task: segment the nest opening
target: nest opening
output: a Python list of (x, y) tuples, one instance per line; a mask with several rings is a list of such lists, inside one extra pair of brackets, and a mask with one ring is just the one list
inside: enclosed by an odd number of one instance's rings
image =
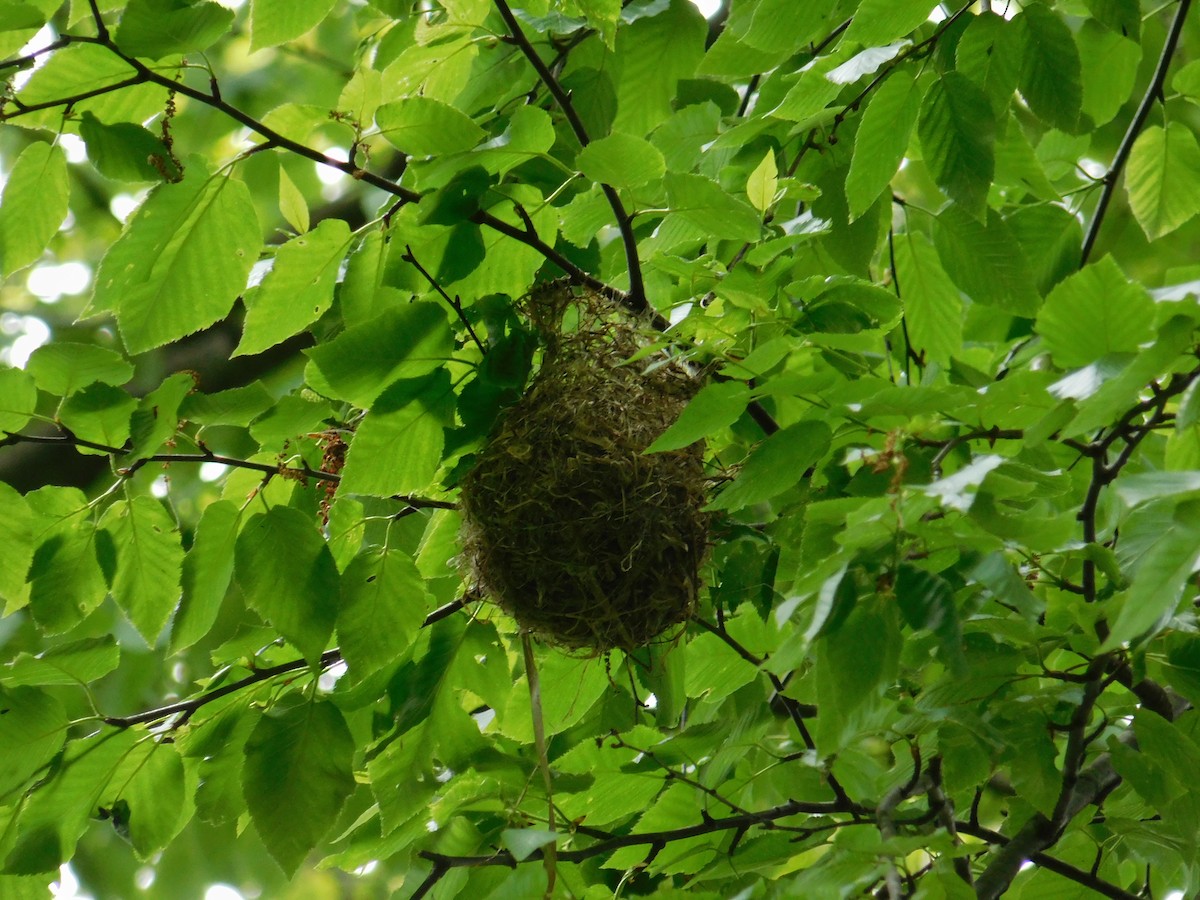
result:
[(476, 587), (515, 618), (521, 627), (560, 647), (597, 653), (644, 646), (693, 615), (708, 534), (703, 444), (647, 456), (642, 453), (677, 417), (700, 383), (682, 364), (629, 360), (643, 346), (634, 323), (597, 294), (574, 295), (570, 288), (557, 282), (532, 294), (527, 312), (546, 342), (541, 368), (523, 398), (505, 412), (461, 486), (463, 560)]

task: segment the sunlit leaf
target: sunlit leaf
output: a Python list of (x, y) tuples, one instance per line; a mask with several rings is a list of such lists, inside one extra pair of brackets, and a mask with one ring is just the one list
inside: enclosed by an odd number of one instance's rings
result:
[(1192, 130), (1182, 123), (1172, 121), (1164, 128), (1156, 125), (1146, 128), (1136, 139), (1127, 165), (1125, 181), (1130, 207), (1148, 239), (1155, 240), (1177, 229), (1200, 211), (1200, 147)]
[[(159, 186), (130, 219), (120, 239), (108, 251), (97, 274), (92, 309), (115, 311), (128, 351), (136, 354), (204, 328), (225, 315), (243, 288), (262, 241), (257, 216), (247, 188), (241, 181), (227, 176), (207, 177), (196, 163), (191, 165), (183, 182)], [(222, 260), (221, 265), (212, 265), (213, 258)]]
[(16, 160), (0, 195), (0, 274), (6, 276), (36, 261), (60, 227), (67, 213), (69, 193), (66, 159), (61, 149), (48, 143), (37, 142), (29, 145)]

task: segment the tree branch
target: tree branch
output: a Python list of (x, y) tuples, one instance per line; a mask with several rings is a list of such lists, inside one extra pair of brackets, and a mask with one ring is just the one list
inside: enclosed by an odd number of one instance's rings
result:
[[(193, 714), (204, 706), (228, 695), (277, 676), (306, 668), (310, 664), (304, 659), (296, 659), (269, 667), (255, 670), (248, 676), (238, 681), (188, 699), (127, 716), (103, 716), (101, 721), (118, 728), (128, 728), (136, 725), (157, 722), (177, 714), (183, 715), (172, 727), (178, 727), (186, 722)], [(465, 607), (468, 602), (468, 598), (460, 598), (438, 608), (427, 615), (419, 627), (425, 628), (452, 615)], [(343, 661), (342, 653), (337, 647), (323, 652), (316, 667), (323, 670)]]
[[(1043, 868), (1053, 872), (1091, 889), (1104, 896), (1120, 900), (1138, 900), (1139, 896), (1101, 879), (1095, 875), (1042, 852), (1035, 852), (1030, 857), (1030, 861)], [(958, 831), (991, 843), (1006, 846), (1013, 839), (972, 822), (957, 821), (955, 824)]]
[(1147, 119), (1156, 99), (1161, 98), (1167, 72), (1183, 30), (1191, 0), (1179, 0), (1179, 5), (1172, 22), (1153, 75), (1106, 174), (1103, 179), (1103, 187), (1092, 219), (1088, 226), (1082, 246), (1080, 267), (1087, 263), (1093, 250), (1118, 181), (1131, 153), (1133, 146)]
[(452, 298), (428, 271), (421, 264), (416, 258), (410, 245), (406, 245), (402, 259), (412, 264), (451, 308), (465, 327), (470, 337), (483, 355), (487, 354), (487, 349), (477, 335), (471, 323), (465, 314), (460, 299), (457, 295)]
[[(336, 483), (340, 482), (340, 474), (310, 468), (307, 464), (302, 467), (291, 467), (281, 464), (262, 463), (213, 453), (201, 445), (202, 453), (160, 453), (141, 458), (126, 468), (118, 469), (119, 476), (129, 477), (147, 463), (213, 463), (260, 472), (268, 476), (280, 475), (297, 479), (311, 478), (315, 480)], [(130, 451), (129, 447), (116, 447), (85, 440), (67, 432), (60, 435), (34, 435), (6, 432), (0, 440), (0, 448), (23, 443), (80, 447), (105, 453), (115, 458)], [(398, 500), (413, 508), (458, 509), (457, 503), (409, 495), (395, 495), (393, 499)]]
[[(505, 0), (494, 0), (494, 4), (514, 40), (564, 114), (572, 131), (582, 147), (586, 147), (591, 140), (567, 93), (543, 61), (524, 33)], [(600, 184), (601, 188), (612, 210), (624, 247), (631, 288), (625, 302), (634, 313), (643, 314), (650, 310), (645, 290), (636, 239), (633, 233), (631, 220), (616, 190), (608, 184)]]
[[(722, 818), (709, 818), (698, 824), (670, 830), (617, 836), (578, 850), (557, 851), (557, 859), (561, 862), (576, 863), (631, 846), (659, 845), (728, 830), (745, 829), (756, 826), (769, 826), (777, 820), (801, 814), (824, 815), (847, 812), (838, 802), (805, 802), (793, 800), (770, 809)], [(441, 863), (449, 868), (500, 866), (514, 867), (519, 864), (540, 861), (543, 857), (543, 851), (539, 849), (519, 861), (507, 850), (484, 856), (454, 856), (428, 851), (420, 851), (419, 855), (435, 864)]]

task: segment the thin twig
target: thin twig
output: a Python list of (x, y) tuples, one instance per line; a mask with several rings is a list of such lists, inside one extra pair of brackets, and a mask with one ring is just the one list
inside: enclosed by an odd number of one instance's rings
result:
[[(607, 854), (624, 847), (662, 845), (694, 837), (757, 826), (769, 826), (777, 820), (798, 815), (826, 815), (848, 812), (837, 802), (806, 802), (793, 800), (765, 810), (722, 818), (709, 818), (697, 824), (664, 831), (620, 835), (585, 848), (557, 852), (558, 862), (575, 863)], [(513, 867), (542, 859), (545, 853), (540, 849), (519, 861), (509, 851), (499, 851), (490, 855), (468, 856), (454, 856), (428, 851), (420, 851), (419, 855), (432, 862), (441, 862), (451, 868), (499, 866)]]
[[(494, 0), (494, 4), (514, 40), (564, 114), (572, 131), (582, 147), (586, 147), (590, 139), (585, 127), (567, 93), (543, 61), (524, 33), (505, 0)], [(630, 282), (630, 287), (626, 304), (634, 313), (642, 314), (650, 309), (645, 290), (635, 234), (633, 234), (631, 218), (625, 209), (617, 191), (610, 185), (601, 183), (600, 187), (612, 210), (624, 247)]]
[[(296, 659), (273, 666), (255, 670), (247, 677), (192, 698), (127, 716), (104, 716), (101, 721), (118, 728), (127, 728), (140, 724), (154, 723), (178, 714), (184, 714), (181, 719), (172, 724), (174, 728), (180, 726), (198, 710), (204, 706), (230, 694), (279, 675), (303, 669), (309, 665), (305, 659)], [(419, 627), (425, 628), (452, 615), (465, 607), (470, 599), (460, 598), (440, 607), (427, 615)], [(323, 652), (315, 668), (326, 669), (342, 661), (343, 657), (338, 647)]]
[[(297, 659), (269, 667), (255, 670), (248, 676), (238, 681), (220, 687), (196, 697), (124, 717), (114, 716), (105, 716), (101, 718), (106, 724), (119, 728), (128, 728), (135, 725), (157, 722), (181, 713), (181, 719), (174, 724), (175, 728), (181, 725), (202, 707), (223, 697), (280, 675), (307, 668), (309, 664), (305, 659)], [(335, 648), (322, 654), (315, 668), (325, 669), (341, 661), (341, 652)]]
[[(310, 479), (333, 483), (341, 482), (340, 474), (311, 468), (307, 464), (301, 467), (264, 463), (221, 455), (203, 448), (200, 453), (159, 453), (140, 458), (129, 466), (118, 469), (118, 474), (127, 479), (148, 463), (211, 463), (255, 471), (271, 476), (277, 475), (297, 479)], [(6, 432), (0, 440), (0, 447), (22, 443), (74, 446), (103, 452), (115, 458), (130, 452), (130, 447), (117, 447), (86, 440), (69, 433), (57, 435), (34, 435)], [(415, 509), (458, 509), (457, 503), (412, 495), (393, 495), (395, 499)]]
[(451, 308), (465, 327), (470, 337), (482, 354), (486, 355), (487, 349), (477, 335), (470, 321), (466, 316), (459, 295), (451, 298), (441, 285), (423, 266), (416, 258), (410, 245), (406, 245), (401, 259), (412, 264)]
[(1185, 23), (1191, 0), (1180, 0), (1150, 83), (1124, 135), (1107, 173), (1102, 179), (1103, 185), (1096, 209), (1088, 226), (1082, 246), (1080, 266), (1085, 265), (1090, 257), (1118, 182), (1136, 141), (1157, 99), (1161, 98), (1168, 68), (1173, 57)]

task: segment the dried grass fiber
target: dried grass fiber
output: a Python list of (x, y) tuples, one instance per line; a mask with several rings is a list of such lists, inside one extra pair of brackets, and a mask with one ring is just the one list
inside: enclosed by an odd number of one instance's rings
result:
[(541, 639), (567, 649), (598, 653), (617, 647), (628, 651), (652, 642), (693, 614), (708, 532), (702, 442), (677, 451), (644, 455), (644, 451), (674, 420), (700, 384), (684, 366), (652, 358), (628, 362), (641, 346), (635, 326), (605, 300), (590, 294), (578, 298), (563, 284), (549, 285), (530, 297), (528, 312), (547, 342), (541, 367), (525, 396), (506, 412), (462, 484), (463, 557), (476, 587)]

